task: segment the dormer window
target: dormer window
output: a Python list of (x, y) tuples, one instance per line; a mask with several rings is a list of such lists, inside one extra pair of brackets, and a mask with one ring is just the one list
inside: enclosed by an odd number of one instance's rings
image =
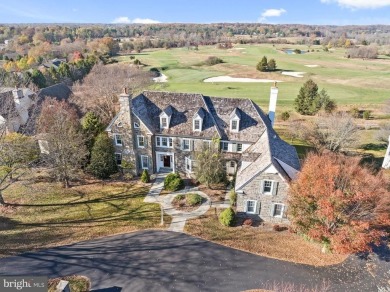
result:
[(161, 120), (161, 128), (168, 128), (168, 124), (167, 119), (166, 117), (162, 117)]
[(173, 108), (170, 106), (168, 106), (161, 112), (160, 117), (160, 129), (168, 129), (170, 124), (170, 122), (173, 112)]
[(230, 131), (235, 132), (239, 132), (240, 124), (241, 114), (239, 109), (237, 108), (235, 108), (231, 114), (230, 117)]
[(204, 112), (202, 108), (199, 108), (195, 113), (194, 117), (193, 118), (193, 131), (202, 131), (203, 121), (205, 116)]

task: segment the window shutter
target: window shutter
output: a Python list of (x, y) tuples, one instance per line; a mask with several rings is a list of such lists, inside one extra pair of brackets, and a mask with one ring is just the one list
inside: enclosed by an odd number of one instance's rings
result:
[(275, 204), (272, 204), (271, 208), (270, 209), (270, 216), (273, 217), (274, 216)]
[(260, 185), (260, 193), (263, 194), (264, 192), (264, 180), (261, 180)]
[(244, 201), (244, 212), (247, 212), (247, 209), (248, 201)]
[(261, 205), (260, 201), (256, 201), (256, 208), (255, 212), (256, 214), (260, 214), (260, 209)]
[(273, 181), (272, 184), (272, 195), (276, 195), (277, 193), (278, 186), (278, 182), (277, 181)]
[(142, 171), (142, 158), (143, 157), (139, 156), (139, 167)]
[(285, 204), (283, 207), (283, 211), (282, 216), (283, 218), (287, 218), (287, 207)]
[(232, 152), (237, 152), (237, 143), (233, 143), (232, 146)]

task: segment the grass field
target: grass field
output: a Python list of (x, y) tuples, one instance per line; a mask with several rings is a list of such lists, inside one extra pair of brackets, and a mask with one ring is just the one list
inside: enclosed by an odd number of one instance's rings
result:
[[(38, 179), (19, 181), (4, 192), (5, 201), (10, 205), (0, 208), (0, 256), (12, 255), (29, 250), (39, 249), (81, 241), (118, 233), (129, 232), (142, 229), (155, 228), (160, 228), (160, 208), (158, 204), (151, 204), (142, 202), (150, 187), (136, 181), (125, 182), (110, 182), (92, 181), (84, 182), (69, 189), (63, 189), (60, 184), (54, 182), (46, 181), (46, 177), (38, 177)], [(164, 219), (165, 224), (170, 224), (170, 217), (166, 215)]]
[[(390, 58), (382, 57), (376, 60), (349, 59), (345, 57), (345, 49), (337, 48), (325, 53), (320, 46), (311, 48), (314, 52), (298, 55), (285, 54), (282, 50), (286, 45), (266, 45), (237, 45), (232, 49), (223, 50), (210, 46), (202, 46), (197, 50), (189, 50), (185, 48), (181, 48), (166, 50), (152, 50), (133, 55), (149, 68), (156, 67), (169, 78), (167, 83), (154, 85), (155, 89), (171, 91), (190, 92), (198, 92), (206, 95), (250, 98), (265, 108), (268, 104), (270, 83), (203, 83), (204, 78), (226, 75), (234, 77), (243, 77), (279, 80), (284, 82), (278, 84), (279, 90), (278, 106), (285, 109), (292, 109), (293, 101), (298, 93), (299, 89), (308, 78), (312, 78), (321, 88), (325, 88), (331, 97), (335, 99), (340, 106), (352, 107), (356, 106), (366, 109), (378, 110), (381, 103), (390, 98)], [(265, 54), (268, 59), (275, 58), (279, 71), (262, 73), (255, 69), (257, 63)], [(212, 66), (200, 65), (210, 56), (217, 56), (223, 59), (225, 63)], [(282, 75), (280, 71), (306, 72), (303, 78), (299, 78)], [(117, 61), (130, 62), (129, 56), (118, 56)], [(292, 46), (303, 50), (307, 50), (307, 46)], [(318, 65), (318, 67), (311, 68), (304, 65)]]

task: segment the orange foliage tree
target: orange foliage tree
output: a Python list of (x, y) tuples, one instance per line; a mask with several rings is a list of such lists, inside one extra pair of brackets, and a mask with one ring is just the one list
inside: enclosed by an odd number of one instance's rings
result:
[(361, 252), (370, 250), (373, 243), (379, 245), (382, 236), (385, 236), (390, 225), (390, 195), (388, 190), (389, 186), (381, 172), (374, 175), (370, 169), (361, 167), (359, 157), (347, 157), (343, 155), (334, 153), (318, 154), (310, 153), (306, 159), (301, 172), (298, 177), (291, 185), (289, 193), (289, 216), (293, 230), (323, 244), (332, 250), (342, 253)]

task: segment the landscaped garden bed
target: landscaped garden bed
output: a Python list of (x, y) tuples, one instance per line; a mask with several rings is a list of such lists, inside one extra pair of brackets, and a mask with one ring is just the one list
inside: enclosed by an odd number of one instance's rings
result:
[(200, 195), (196, 193), (188, 193), (186, 194), (179, 194), (173, 199), (172, 204), (174, 208), (181, 211), (190, 212), (197, 209), (202, 203), (206, 201), (206, 199)]
[(196, 219), (188, 220), (184, 230), (189, 234), (208, 240), (227, 246), (260, 255), (292, 262), (320, 266), (336, 264), (344, 261), (347, 256), (338, 254), (326, 253), (321, 252), (322, 245), (307, 241), (302, 237), (288, 231), (274, 231), (271, 225), (260, 225), (257, 227), (243, 226), (236, 223), (233, 228), (224, 226), (219, 222), (217, 213), (213, 207), (206, 214)]

